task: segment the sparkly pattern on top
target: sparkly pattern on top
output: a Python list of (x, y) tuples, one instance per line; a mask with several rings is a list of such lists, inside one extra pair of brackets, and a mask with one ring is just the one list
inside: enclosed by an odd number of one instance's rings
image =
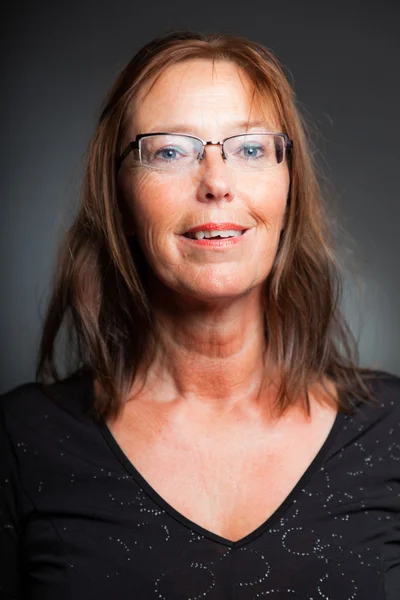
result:
[(360, 407), (354, 416), (339, 415), (324, 445), (299, 482), (279, 508), (263, 525), (238, 542), (231, 542), (198, 526), (173, 509), (149, 486), (123, 454), (105, 425), (96, 423), (86, 412), (91, 396), (91, 380), (89, 374), (79, 374), (53, 387), (54, 400), (44, 395), (36, 384), (21, 386), (2, 397), (3, 426), (0, 480), (0, 597), (45, 600), (135, 599), (142, 600), (293, 600), (400, 600), (400, 379), (382, 374), (373, 384), (380, 405)]

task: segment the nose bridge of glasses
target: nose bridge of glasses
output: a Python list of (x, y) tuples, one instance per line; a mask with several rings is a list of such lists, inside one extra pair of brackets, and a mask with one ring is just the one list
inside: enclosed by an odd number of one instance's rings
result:
[(223, 146), (224, 142), (222, 141), (204, 141), (206, 142), (202, 142), (203, 146), (202, 151), (200, 156), (199, 154), (199, 160), (203, 159), (205, 155), (205, 150), (206, 146), (220, 146), (221, 154), (224, 159), (226, 159)]

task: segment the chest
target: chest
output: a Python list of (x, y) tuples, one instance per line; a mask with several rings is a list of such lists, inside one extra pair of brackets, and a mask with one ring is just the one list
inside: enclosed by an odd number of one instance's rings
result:
[(337, 413), (329, 410), (323, 417), (304, 423), (283, 426), (272, 435), (259, 429), (243, 428), (207, 438), (194, 431), (192, 435), (180, 436), (173, 432), (150, 436), (133, 431), (132, 421), (108, 426), (114, 438), (130, 462), (159, 496), (180, 514), (205, 529), (232, 541), (236, 541), (246, 536), (268, 520), (288, 496), (315, 458), (329, 433)]

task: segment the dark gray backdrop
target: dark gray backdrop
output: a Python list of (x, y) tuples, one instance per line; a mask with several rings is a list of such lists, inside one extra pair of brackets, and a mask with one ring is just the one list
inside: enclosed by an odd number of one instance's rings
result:
[(243, 34), (273, 49), (285, 65), (319, 150), (318, 159), (330, 181), (330, 200), (342, 224), (342, 258), (345, 269), (344, 309), (359, 343), (362, 363), (400, 374), (400, 291), (398, 257), (400, 252), (398, 175), (400, 170), (399, 74), (400, 40), (398, 32), (400, 9), (396, 0), (376, 2), (361, 1), (335, 2), (287, 0), (280, 2), (267, 0), (233, 1), (154, 0), (150, 2), (82, 0), (75, 2), (15, 2), (4, 10), (1, 27), (2, 52), (1, 137), (1, 290), (0, 321), (2, 338), (1, 391), (33, 378), (37, 345), (60, 233), (70, 221), (76, 207), (82, 161), (102, 100), (113, 80), (134, 52), (151, 38), (174, 28), (187, 27), (207, 32), (216, 31)]

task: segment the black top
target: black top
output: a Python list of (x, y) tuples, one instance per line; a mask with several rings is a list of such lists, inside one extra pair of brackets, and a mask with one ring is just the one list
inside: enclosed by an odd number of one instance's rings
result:
[(381, 374), (372, 384), (379, 400), (378, 406), (362, 405), (353, 417), (339, 413), (325, 443), (295, 487), (275, 513), (253, 532), (237, 542), (231, 542), (200, 527), (177, 512), (152, 489), (122, 452), (104, 422), (96, 422), (87, 411), (92, 399), (92, 378), (81, 373), (53, 386), (54, 399), (49, 399), (35, 383), (16, 388), (2, 397), (2, 449), (0, 479), (0, 528), (1, 532), (0, 595), (3, 599), (50, 600), (251, 600), (261, 598), (267, 600), (400, 600), (400, 378)]

